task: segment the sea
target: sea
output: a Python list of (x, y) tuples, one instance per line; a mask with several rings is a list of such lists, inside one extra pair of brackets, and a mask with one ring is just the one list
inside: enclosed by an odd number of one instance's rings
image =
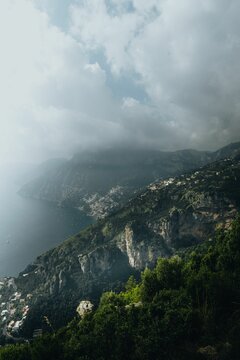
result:
[(77, 233), (82, 229), (92, 223), (93, 219), (77, 209), (62, 208), (50, 203), (46, 202), (22, 197), (18, 194), (19, 186), (11, 177), (1, 176), (0, 179), (0, 278), (7, 276), (17, 276), (19, 272), (23, 271), (27, 265), (34, 261), (37, 256), (61, 243), (67, 238)]

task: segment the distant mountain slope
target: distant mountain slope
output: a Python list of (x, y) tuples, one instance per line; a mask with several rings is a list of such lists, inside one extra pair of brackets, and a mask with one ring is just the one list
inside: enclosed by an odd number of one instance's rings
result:
[(216, 152), (204, 152), (192, 150), (187, 150), (172, 152), (136, 150), (106, 150), (93, 153), (86, 153), (75, 155), (70, 161), (60, 162), (58, 166), (54, 161), (52, 169), (50, 161), (43, 176), (38, 177), (21, 188), (20, 194), (24, 196), (54, 202), (61, 206), (67, 206), (80, 208), (90, 215), (100, 218), (105, 216), (123, 205), (131, 198), (142, 188), (146, 186), (151, 182), (171, 176), (175, 176), (187, 171), (194, 169), (221, 158), (230, 156), (236, 151), (240, 149), (240, 143), (236, 143), (228, 146)]
[[(48, 316), (55, 326), (62, 325), (73, 316), (76, 306), (80, 299), (89, 298), (96, 301), (103, 290), (115, 289), (133, 273), (137, 274), (147, 266), (152, 267), (160, 256), (166, 257), (186, 247), (210, 239), (217, 228), (223, 227), (227, 228), (240, 209), (240, 156), (233, 159), (227, 159), (215, 162), (190, 173), (151, 184), (147, 189), (114, 214), (86, 229), (54, 249), (40, 256), (16, 279), (4, 279), (1, 292), (2, 299), (7, 305), (14, 298), (14, 308), (21, 314), (22, 308), (28, 305), (30, 309), (24, 321), (25, 332), (29, 334), (34, 328), (41, 327), (42, 316)], [(16, 315), (9, 315), (5, 321), (7, 325), (12, 319), (16, 320)], [(20, 294), (18, 300), (13, 293)]]

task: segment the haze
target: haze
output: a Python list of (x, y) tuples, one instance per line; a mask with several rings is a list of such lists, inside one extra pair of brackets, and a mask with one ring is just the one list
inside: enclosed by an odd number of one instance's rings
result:
[(0, 94), (1, 98), (0, 115), (0, 162), (29, 161), (40, 161), (53, 157), (69, 156), (78, 150), (114, 146), (131, 146), (169, 150), (182, 148), (215, 149), (228, 143), (239, 140), (240, 88), (240, 24), (239, 20), (240, 2), (236, 0), (148, 0), (87, 0), (83, 1), (57, 0), (2, 0), (0, 4), (0, 40), (1, 46), (0, 69)]

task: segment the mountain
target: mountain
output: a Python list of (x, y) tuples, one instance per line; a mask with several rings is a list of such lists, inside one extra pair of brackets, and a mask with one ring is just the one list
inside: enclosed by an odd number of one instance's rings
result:
[[(159, 258), (155, 268), (145, 270), (137, 282), (132, 275), (125, 285), (124, 290), (119, 293), (107, 292), (102, 294), (99, 305), (95, 307), (88, 301), (81, 301), (77, 309), (74, 319), (66, 326), (56, 331), (48, 317), (45, 321), (45, 328), (36, 330), (34, 339), (27, 343), (6, 346), (0, 348), (0, 360), (37, 360), (41, 359), (56, 360), (100, 360), (104, 359), (115, 360), (160, 360), (164, 359), (181, 360), (240, 360), (240, 345), (239, 341), (240, 323), (239, 305), (240, 301), (240, 216), (232, 224), (229, 231), (214, 234), (213, 240), (193, 247), (181, 255), (168, 258)], [(43, 330), (49, 333), (41, 336)]]
[(1, 297), (4, 304), (3, 310), (7, 310), (3, 324), (8, 325), (10, 321), (23, 320), (23, 331), (28, 335), (32, 334), (33, 329), (41, 327), (42, 317), (47, 315), (55, 327), (63, 325), (74, 315), (76, 307), (81, 299), (90, 299), (96, 303), (103, 290), (121, 289), (121, 284), (132, 274), (138, 276), (144, 268), (154, 266), (159, 257), (167, 257), (188, 247), (207, 240), (211, 241), (214, 232), (219, 228), (228, 228), (235, 217), (240, 208), (240, 156), (236, 154), (234, 158), (217, 161), (192, 172), (173, 178), (173, 177), (153, 183), (144, 191), (118, 211), (99, 221), (55, 248), (40, 256), (20, 274), (18, 278), (2, 279)]
[(240, 142), (235, 142), (237, 143), (232, 143), (222, 148), (221, 148), (214, 153), (215, 160), (223, 159), (229, 157), (235, 157), (239, 155), (240, 151)]
[(143, 188), (152, 182), (161, 179), (171, 176), (175, 176), (187, 171), (197, 168), (213, 161), (231, 156), (240, 149), (240, 143), (235, 143), (228, 146), (215, 152), (204, 152), (192, 150), (185, 150), (172, 152), (137, 150), (129, 150), (116, 149), (104, 150), (97, 152), (77, 154), (70, 161), (54, 162), (48, 162), (45, 173), (42, 170), (42, 175), (24, 185), (20, 191), (21, 195), (33, 198), (54, 202), (60, 206), (64, 206), (80, 208), (88, 214), (98, 218), (102, 218), (124, 205), (127, 201), (133, 197)]
[(157, 179), (174, 176), (183, 172), (206, 164), (214, 159), (213, 154), (208, 152), (200, 152), (192, 150), (188, 150), (173, 152), (150, 151), (138, 150), (124, 150), (104, 150), (97, 152), (77, 154), (70, 160), (53, 167), (48, 166), (48, 169), (40, 176), (24, 185), (19, 192), (22, 196), (34, 198), (53, 202), (60, 206), (64, 206), (80, 208), (94, 217), (101, 218), (123, 205), (131, 198), (142, 188)]

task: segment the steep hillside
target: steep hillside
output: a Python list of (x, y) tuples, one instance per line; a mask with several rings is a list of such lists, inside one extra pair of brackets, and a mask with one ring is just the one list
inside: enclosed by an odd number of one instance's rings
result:
[(70, 160), (52, 169), (50, 168), (43, 175), (28, 183), (20, 189), (20, 194), (24, 196), (50, 201), (62, 206), (76, 207), (84, 210), (89, 214), (95, 217), (101, 218), (123, 205), (135, 194), (142, 188), (157, 179), (165, 178), (169, 176), (175, 176), (183, 172), (206, 164), (214, 159), (214, 154), (207, 152), (200, 152), (192, 150), (188, 150), (173, 152), (147, 151), (138, 150), (107, 150), (96, 153), (87, 153), (76, 155)]
[(191, 150), (187, 150), (172, 152), (137, 150), (125, 150), (115, 149), (75, 155), (70, 161), (60, 162), (58, 167), (56, 161), (51, 169), (49, 161), (43, 176), (38, 177), (21, 188), (20, 194), (24, 196), (45, 200), (56, 203), (60, 206), (64, 206), (80, 208), (88, 214), (98, 218), (102, 218), (124, 205), (143, 188), (152, 182), (161, 179), (171, 176), (175, 176), (187, 171), (197, 168), (213, 161), (233, 155), (240, 150), (240, 143), (235, 143), (230, 145), (215, 152), (203, 152)]
[[(168, 259), (159, 258), (155, 268), (144, 270), (139, 281), (130, 276), (123, 291), (118, 294), (112, 292), (104, 293), (101, 297), (99, 306), (95, 307), (88, 301), (81, 301), (74, 318), (67, 326), (56, 332), (48, 318), (45, 322), (45, 330), (49, 333), (26, 344), (8, 346), (0, 348), (0, 360), (37, 360), (42, 359), (57, 360), (78, 360), (82, 359), (95, 360), (107, 359), (112, 360), (160, 360), (164, 359), (169, 360), (240, 360), (240, 345), (239, 341), (240, 321), (239, 307), (240, 297), (240, 217), (232, 223), (231, 229), (227, 232), (214, 234), (212, 242), (206, 242), (191, 249), (180, 256), (174, 256)], [(41, 333), (39, 329), (34, 334)]]
[(23, 322), (25, 333), (30, 334), (33, 329), (41, 326), (42, 318), (47, 315), (55, 326), (60, 326), (71, 318), (80, 299), (88, 298), (97, 301), (102, 291), (121, 287), (121, 282), (126, 280), (130, 274), (139, 274), (146, 266), (152, 267), (160, 256), (167, 257), (184, 248), (211, 239), (215, 230), (221, 227), (227, 228), (240, 208), (240, 159), (238, 157), (215, 162), (202, 168), (197, 171), (151, 184), (148, 189), (140, 194), (119, 211), (67, 240), (61, 245), (37, 258), (17, 279), (3, 279), (1, 287), (2, 300), (5, 304), (3, 308), (9, 312), (5, 314), (4, 324), (8, 325), (10, 321), (23, 318), (21, 314), (25, 311)]

